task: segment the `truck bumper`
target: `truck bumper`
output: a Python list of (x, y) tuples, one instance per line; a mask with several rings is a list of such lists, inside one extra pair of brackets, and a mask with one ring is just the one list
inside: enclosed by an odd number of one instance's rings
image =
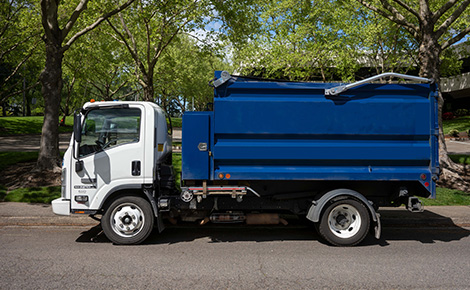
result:
[(58, 215), (70, 215), (70, 200), (62, 199), (63, 198), (59, 198), (54, 200), (51, 202), (53, 212)]

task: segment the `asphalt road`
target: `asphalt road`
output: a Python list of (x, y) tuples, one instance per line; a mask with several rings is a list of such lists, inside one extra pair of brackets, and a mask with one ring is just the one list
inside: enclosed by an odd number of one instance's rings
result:
[(329, 246), (320, 241), (314, 232), (304, 227), (191, 227), (171, 228), (160, 234), (154, 234), (146, 244), (137, 246), (117, 246), (110, 243), (100, 231), (100, 227), (28, 227), (9, 226), (0, 228), (0, 289), (311, 289), (316, 288), (355, 289), (470, 289), (470, 228), (457, 227), (412, 229), (386, 228), (382, 240), (367, 239), (361, 246), (350, 248), (338, 248)]

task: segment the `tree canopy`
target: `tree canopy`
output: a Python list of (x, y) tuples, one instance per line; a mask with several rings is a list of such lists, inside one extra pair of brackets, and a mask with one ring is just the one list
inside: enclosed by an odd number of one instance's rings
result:
[(212, 93), (207, 84), (215, 70), (225, 69), (236, 73), (282, 79), (313, 81), (348, 81), (388, 71), (416, 74), (438, 80), (442, 76), (458, 74), (461, 63), (453, 46), (466, 40), (470, 29), (469, 0), (379, 0), (333, 1), (257, 0), (220, 1), (216, 0), (135, 0), (95, 1), (83, 0), (61, 1), (1, 0), (0, 5), (0, 102), (3, 114), (45, 114), (39, 163), (41, 168), (50, 168), (58, 162), (58, 132), (59, 118), (64, 119), (89, 99), (106, 100), (122, 99), (155, 101), (170, 114), (180, 115), (186, 110), (204, 110), (211, 101)]

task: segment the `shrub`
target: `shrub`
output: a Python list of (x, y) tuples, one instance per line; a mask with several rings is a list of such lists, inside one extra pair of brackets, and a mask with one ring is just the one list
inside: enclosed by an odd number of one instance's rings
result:
[(443, 120), (452, 120), (453, 118), (453, 113), (449, 112), (445, 113), (442, 115)]
[(455, 129), (452, 129), (449, 133), (450, 136), (455, 137), (459, 137), (459, 131)]
[(454, 113), (455, 116), (464, 116), (468, 115), (469, 111), (466, 109), (457, 109)]

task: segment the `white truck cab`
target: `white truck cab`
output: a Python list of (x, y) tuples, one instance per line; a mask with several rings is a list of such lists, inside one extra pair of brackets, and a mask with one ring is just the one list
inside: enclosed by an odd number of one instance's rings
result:
[(62, 173), (62, 183), (61, 198), (52, 201), (53, 212), (60, 215), (69, 215), (75, 213), (94, 214), (103, 207), (106, 200), (109, 196), (120, 191), (139, 190), (145, 185), (150, 185), (154, 183), (157, 166), (171, 158), (171, 137), (168, 133), (168, 128), (165, 114), (161, 108), (155, 104), (147, 102), (87, 102), (80, 113), (74, 117), (79, 126), (74, 125), (74, 135), (71, 139), (69, 148), (64, 155)]

